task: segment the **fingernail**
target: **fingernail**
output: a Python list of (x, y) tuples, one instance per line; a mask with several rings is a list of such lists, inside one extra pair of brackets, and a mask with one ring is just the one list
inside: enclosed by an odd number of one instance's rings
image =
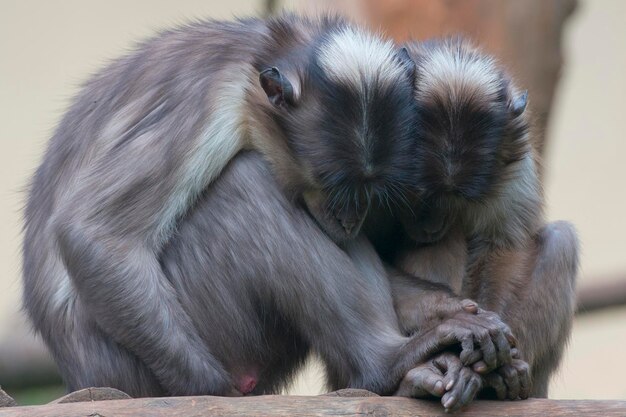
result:
[(446, 390), (450, 390), (454, 385), (455, 381), (453, 378), (447, 385), (446, 388)]
[(437, 392), (441, 392), (443, 389), (443, 382), (441, 381), (437, 381), (435, 385), (435, 389)]
[(452, 396), (445, 402), (444, 407), (445, 408), (450, 408), (451, 406), (455, 401), (456, 400), (454, 396)]

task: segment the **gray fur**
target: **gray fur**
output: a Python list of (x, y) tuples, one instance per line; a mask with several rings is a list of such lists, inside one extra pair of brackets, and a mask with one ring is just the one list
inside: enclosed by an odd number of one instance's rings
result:
[[(384, 267), (369, 243), (361, 238), (349, 244), (346, 253), (324, 234), (306, 212), (286, 198), (259, 154), (247, 153), (236, 157), (217, 181), (204, 193), (163, 250), (160, 260), (167, 284), (175, 294), (208, 357), (223, 369), (217, 378), (208, 373), (204, 375), (207, 392), (216, 393), (222, 378), (236, 382), (240, 377), (252, 373), (258, 376), (258, 383), (252, 394), (275, 393), (287, 383), (310, 351), (316, 351), (327, 366), (329, 388), (359, 387), (383, 394), (391, 393), (405, 374), (413, 367), (444, 347), (432, 331), (410, 339), (400, 332)], [(54, 337), (49, 344), (70, 389), (92, 386), (113, 386), (134, 395), (160, 395), (173, 393), (158, 384), (163, 380), (132, 354), (130, 346), (113, 343), (109, 335), (98, 329), (98, 318), (80, 296), (70, 313), (74, 322), (70, 328), (58, 328), (66, 337)], [(363, 276), (348, 254), (361, 254), (360, 266), (370, 272)], [(186, 388), (189, 393), (203, 392), (191, 383)], [(118, 320), (124, 320), (124, 311), (117, 311)], [(220, 391), (224, 395), (233, 395), (232, 391)], [(177, 366), (171, 372), (182, 372)]]
[[(88, 81), (57, 128), (32, 183), (25, 216), (23, 304), (36, 330), (43, 336), (65, 375), (75, 375), (76, 368), (92, 359), (82, 353), (83, 347), (100, 337), (97, 332), (108, 335), (111, 346), (118, 344), (137, 357), (119, 353), (114, 361), (146, 364), (166, 394), (230, 394), (234, 386), (227, 369), (209, 351), (189, 312), (184, 309), (175, 285), (165, 277), (159, 258), (178, 223), (206, 187), (241, 148), (250, 147), (261, 150), (293, 199), (306, 189), (323, 187), (309, 164), (302, 169), (303, 158), (320, 159), (307, 148), (304, 157), (295, 156), (289, 134), (277, 121), (283, 109), (273, 108), (259, 84), (259, 71), (277, 64), (291, 80), (296, 94), (305, 95), (318, 111), (321, 107), (305, 73), (319, 52), (312, 47), (323, 45), (324, 35), (345, 29), (346, 23), (336, 19), (306, 20), (290, 16), (267, 21), (252, 19), (234, 22), (200, 22), (164, 33), (140, 45), (136, 51), (116, 61)], [(317, 126), (311, 119), (312, 111), (301, 110), (299, 118), (290, 114), (288, 122), (308, 123), (307, 129), (290, 128), (301, 133), (298, 140), (318, 133)], [(93, 378), (84, 374), (69, 385), (81, 385)], [(142, 395), (144, 388), (133, 385), (127, 389)], [(124, 374), (115, 374), (113, 380), (124, 385)], [(401, 67), (387, 53), (388, 65)], [(94, 376), (108, 372), (92, 369)], [(339, 220), (331, 216), (330, 222), (337, 225)], [(72, 351), (79, 359), (67, 357)], [(357, 158), (360, 152), (347, 152)], [(339, 227), (338, 236), (346, 232)]]
[[(533, 380), (532, 396), (546, 397), (549, 377), (557, 367), (572, 325), (574, 309), (575, 280), (578, 272), (578, 240), (573, 226), (565, 221), (545, 225), (543, 214), (543, 195), (537, 172), (538, 158), (533, 149), (529, 117), (524, 110), (527, 93), (519, 93), (511, 80), (492, 58), (465, 41), (457, 39), (408, 44), (408, 50), (417, 63), (416, 100), (420, 109), (427, 113), (418, 163), (433, 169), (423, 169), (426, 200), (415, 204), (417, 216), (411, 215), (403, 219), (405, 230), (418, 243), (412, 242), (393, 252), (395, 265), (407, 273), (451, 287), (458, 297), (474, 299), (482, 307), (498, 314), (511, 328), (518, 340), (521, 358), (528, 362)], [(402, 328), (411, 330), (423, 326), (423, 318), (406, 309), (406, 305), (424, 302), (423, 295), (410, 296), (404, 293), (396, 301)], [(448, 301), (437, 300), (430, 309), (445, 309)], [(448, 115), (454, 115), (455, 123), (449, 123)]]

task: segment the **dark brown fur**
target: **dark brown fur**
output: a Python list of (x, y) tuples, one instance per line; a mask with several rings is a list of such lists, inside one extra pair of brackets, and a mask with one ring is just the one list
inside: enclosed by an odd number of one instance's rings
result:
[[(525, 107), (526, 96), (517, 90), (510, 79), (494, 60), (463, 40), (450, 39), (422, 44), (409, 44), (408, 48), (417, 65), (416, 98), (423, 120), (416, 160), (422, 174), (415, 193), (414, 211), (404, 211), (401, 215), (404, 230), (409, 238), (403, 250), (391, 251), (397, 266), (406, 272), (450, 287), (459, 298), (472, 298), (483, 308), (498, 313), (517, 335), (520, 357), (529, 363), (533, 381), (532, 396), (546, 397), (549, 377), (557, 367), (570, 331), (574, 309), (574, 291), (578, 260), (578, 243), (574, 227), (564, 221), (545, 225), (542, 210), (543, 198), (537, 172), (537, 158), (532, 149), (529, 120)], [(404, 328), (414, 330), (427, 325), (427, 316), (421, 313), (410, 318), (410, 305), (424, 301), (420, 295), (412, 298), (406, 294), (395, 299)], [(510, 372), (525, 372), (524, 364), (514, 360), (517, 369), (498, 370), (505, 379)], [(512, 393), (498, 392), (498, 396), (516, 396), (520, 386)], [(446, 304), (436, 300), (430, 307), (435, 310)]]

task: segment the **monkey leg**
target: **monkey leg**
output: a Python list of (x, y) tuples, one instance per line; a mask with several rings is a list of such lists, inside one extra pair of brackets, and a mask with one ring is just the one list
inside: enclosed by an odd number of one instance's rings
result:
[(165, 393), (152, 372), (134, 355), (100, 330), (81, 304), (80, 300), (76, 300), (71, 307), (71, 323), (67, 323), (67, 327), (63, 329), (59, 326), (57, 336), (48, 341), (48, 345), (57, 364), (62, 377), (69, 392), (90, 387), (110, 387), (118, 389), (134, 397), (161, 396)]
[[(163, 272), (157, 259), (138, 244), (135, 248), (126, 251), (121, 247), (106, 247), (106, 239), (87, 237), (89, 233), (76, 223), (66, 223), (66, 228), (61, 238), (65, 262), (79, 297), (83, 302), (90, 315), (100, 328), (116, 342), (130, 351), (149, 367), (169, 395), (228, 395), (235, 389), (226, 372), (206, 348)], [(136, 280), (127, 280), (126, 276), (134, 276)]]
[(518, 341), (518, 346), (522, 359), (529, 363), (532, 380), (531, 397), (547, 397), (549, 378), (558, 365), (571, 330), (575, 306), (575, 283), (578, 267), (578, 240), (574, 227), (568, 222), (559, 221), (549, 224), (542, 228), (526, 248), (494, 252), (477, 268), (470, 272), (471, 279), (476, 282), (476, 277), (483, 282), (480, 286), (468, 285), (475, 290), (465, 295), (473, 298), (482, 306), (498, 313), (511, 328)]

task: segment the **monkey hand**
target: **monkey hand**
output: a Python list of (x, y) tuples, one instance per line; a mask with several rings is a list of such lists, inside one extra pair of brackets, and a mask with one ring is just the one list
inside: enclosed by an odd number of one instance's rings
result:
[[(531, 387), (530, 367), (526, 362), (520, 359), (517, 349), (512, 349), (513, 357), (511, 362), (500, 367), (488, 374), (482, 375), (483, 387), (492, 391), (499, 400), (506, 400), (527, 399), (530, 393)], [(477, 362), (473, 367), (481, 366), (481, 362)]]
[(495, 313), (478, 308), (475, 304), (468, 300), (464, 300), (466, 307), (444, 320), (435, 327), (436, 338), (442, 348), (456, 344), (460, 345), (460, 352), (459, 357), (465, 366), (473, 366), (473, 370), (481, 374), (485, 374), (504, 365), (511, 364), (513, 357), (512, 350), (516, 344), (516, 340), (509, 327)]
[(446, 411), (455, 411), (463, 407), (473, 400), (484, 384), (481, 376), (468, 367), (464, 366), (458, 356), (449, 352), (443, 352), (410, 370), (401, 381), (398, 389), (393, 395), (417, 398), (440, 397)]

